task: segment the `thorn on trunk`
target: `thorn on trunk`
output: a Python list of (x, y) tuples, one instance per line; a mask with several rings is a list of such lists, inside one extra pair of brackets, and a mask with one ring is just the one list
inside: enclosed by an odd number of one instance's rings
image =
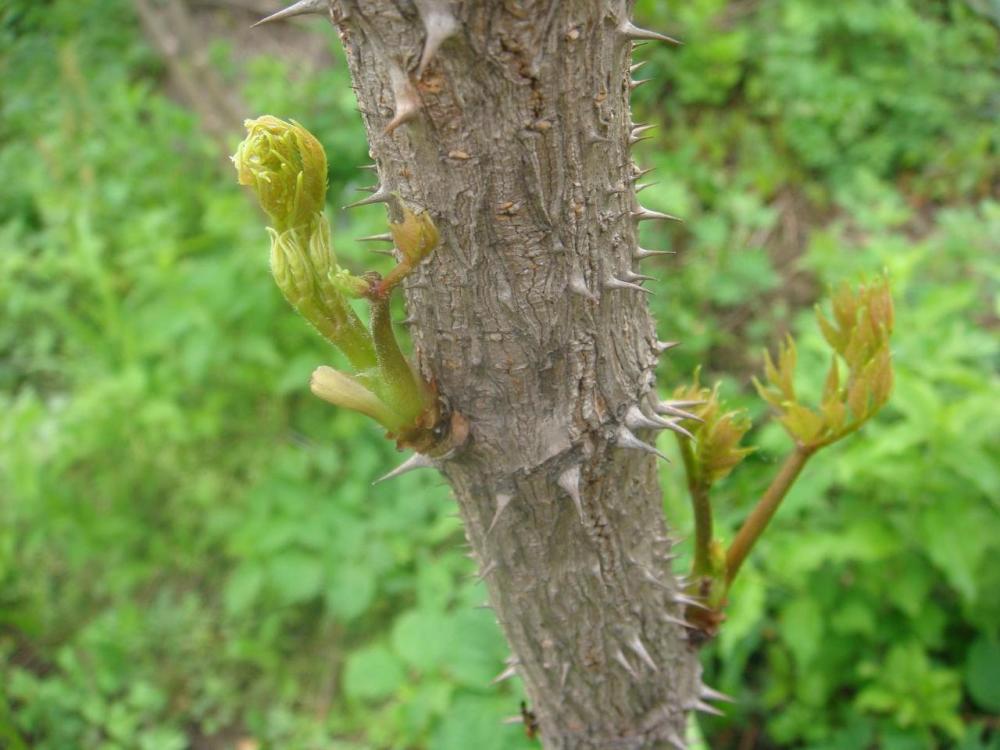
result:
[(722, 701), (730, 703), (736, 703), (736, 699), (726, 694), (711, 688), (706, 685), (702, 684), (700, 691), (701, 697), (707, 700), (713, 700)]
[(680, 345), (680, 342), (676, 341), (658, 341), (652, 346), (658, 355), (660, 355)]
[(619, 649), (614, 653), (613, 657), (628, 673), (633, 679), (638, 679), (638, 675), (627, 659), (622, 651)]
[(623, 279), (626, 281), (636, 283), (640, 283), (644, 281), (650, 281), (655, 280), (655, 277), (636, 273), (628, 269), (626, 269), (622, 274)]
[(640, 261), (648, 258), (676, 254), (672, 251), (660, 251), (648, 250), (641, 248), (637, 248), (633, 254), (633, 258)]
[(418, 92), (408, 76), (393, 65), (390, 69), (390, 77), (392, 82), (395, 108), (393, 116), (383, 131), (383, 135), (391, 135), (400, 126), (414, 119), (421, 109), (421, 102)]
[(658, 672), (658, 668), (655, 662), (650, 655), (638, 635), (636, 635), (627, 643), (631, 650), (654, 672)]
[(361, 242), (387, 242), (391, 243), (395, 241), (390, 233), (384, 233), (382, 234), (378, 234), (356, 238), (356, 241)]
[(479, 573), (475, 578), (476, 583), (481, 582), (495, 570), (497, 566), (497, 562), (495, 560), (488, 563)]
[(510, 666), (506, 668), (493, 679), (490, 684), (498, 684), (517, 675), (514, 666)]
[(630, 20), (625, 20), (619, 27), (619, 31), (625, 38), (633, 41), (640, 40), (661, 41), (676, 45), (682, 45), (680, 41), (660, 33), (635, 26)]
[(438, 4), (426, 0), (422, 2), (418, 0), (417, 5), (425, 31), (425, 39), (422, 53), (417, 72), (417, 79), (422, 78), (424, 72), (443, 43), (458, 31), (459, 25), (452, 13)]
[(689, 706), (689, 709), (693, 709), (695, 711), (716, 716), (725, 716), (724, 712), (709, 704), (701, 700), (698, 700)]
[(343, 207), (344, 210), (369, 205), (380, 203), (387, 203), (390, 199), (390, 193), (381, 186), (369, 196), (347, 205)]
[(604, 282), (604, 288), (618, 289), (638, 291), (647, 294), (651, 295), (652, 291), (636, 284), (624, 281), (613, 276), (609, 276)]
[(640, 208), (631, 212), (631, 216), (638, 222), (653, 220), (659, 220), (682, 221), (679, 217), (661, 212), (640, 207)]
[(582, 296), (592, 301), (597, 301), (596, 297), (587, 287), (582, 272), (578, 271), (574, 271), (569, 277), (568, 288), (572, 293)]
[(260, 20), (252, 25), (251, 28), (255, 28), (264, 24), (289, 18), (300, 15), (315, 14), (322, 14), (326, 12), (328, 7), (328, 0), (299, 0), (299, 1)]
[(653, 446), (642, 441), (637, 438), (626, 425), (620, 425), (615, 435), (615, 441), (618, 446), (624, 448), (638, 450), (654, 455), (669, 463), (669, 459), (662, 453)]
[(495, 495), (496, 505), (496, 509), (494, 515), (485, 535), (488, 538), (490, 534), (496, 525), (502, 513), (509, 505), (513, 498), (512, 495), (504, 493), (499, 493)]
[(575, 464), (561, 473), (557, 482), (559, 487), (571, 497), (580, 517), (581, 522), (585, 522), (584, 512), (582, 506), (582, 499), (580, 488), (581, 473), (579, 464)]
[(424, 455), (419, 453), (415, 453), (409, 458), (397, 467), (383, 476), (373, 482), (373, 485), (392, 479), (417, 469), (426, 468), (434, 468), (435, 464), (431, 459)]

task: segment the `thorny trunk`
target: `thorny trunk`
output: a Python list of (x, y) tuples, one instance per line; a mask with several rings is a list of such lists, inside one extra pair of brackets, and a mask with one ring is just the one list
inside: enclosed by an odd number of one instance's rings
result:
[(638, 171), (628, 153), (634, 137), (629, 105), (632, 41), (639, 33), (629, 22), (630, 3), (601, 0), (545, 0), (457, 2), (446, 0), (333, 0), (329, 11), (345, 46), (381, 186), (373, 200), (393, 191), (429, 210), (441, 233), (441, 245), (406, 282), (406, 297), (418, 365), (451, 409), (467, 418), (471, 436), (462, 448), (435, 462), (455, 491), (470, 543), (539, 724), (544, 746), (549, 750), (682, 747), (687, 711), (697, 703), (700, 687), (697, 654), (679, 623), (678, 585), (670, 572), (670, 543), (662, 516), (656, 459), (638, 440), (653, 441), (656, 358), (661, 351), (643, 291), (636, 285), (637, 221), (658, 217), (639, 208), (633, 186)]

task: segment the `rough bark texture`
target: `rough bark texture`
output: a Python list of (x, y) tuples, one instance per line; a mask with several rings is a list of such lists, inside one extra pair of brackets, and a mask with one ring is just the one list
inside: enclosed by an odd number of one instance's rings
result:
[[(630, 4), (600, 0), (468, 0), (341, 0), (329, 8), (344, 43), (382, 187), (430, 211), (442, 235), (441, 245), (405, 283), (415, 350), (423, 375), (434, 382), (448, 406), (469, 419), (470, 438), (459, 451), (435, 462), (454, 488), (471, 545), (539, 724), (544, 746), (550, 750), (681, 747), (688, 710), (699, 694), (697, 654), (677, 620), (680, 615), (654, 455), (626, 446), (626, 413), (635, 406), (649, 412), (658, 346), (644, 293), (620, 284), (637, 266), (635, 170), (630, 155), (629, 69), (633, 44), (625, 30)], [(420, 69), (426, 46), (444, 38), (441, 48)], [(637, 430), (639, 439), (653, 441), (653, 434)]]

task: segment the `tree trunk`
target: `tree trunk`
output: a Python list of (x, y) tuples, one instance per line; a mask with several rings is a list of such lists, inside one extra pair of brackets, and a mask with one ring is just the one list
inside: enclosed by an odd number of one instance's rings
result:
[(653, 441), (654, 368), (660, 351), (645, 295), (635, 283), (638, 220), (657, 217), (639, 208), (632, 186), (638, 171), (631, 159), (630, 68), (633, 40), (641, 33), (627, 21), (631, 3), (608, 0), (477, 0), (332, 0), (329, 11), (344, 44), (381, 184), (375, 200), (392, 191), (429, 211), (441, 233), (441, 245), (407, 280), (405, 292), (417, 362), (446, 405), (469, 422), (469, 440), (450, 455), (433, 460), (455, 491), (471, 546), (538, 722), (540, 734), (548, 750), (682, 747), (687, 711), (697, 703), (700, 689), (697, 649), (686, 637), (663, 516)]

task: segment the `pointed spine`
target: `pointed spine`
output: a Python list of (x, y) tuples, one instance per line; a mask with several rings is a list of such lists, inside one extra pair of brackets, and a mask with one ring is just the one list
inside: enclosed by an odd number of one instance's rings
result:
[(384, 233), (382, 234), (378, 234), (356, 238), (356, 241), (361, 242), (387, 242), (391, 243), (395, 241), (390, 233)]
[(417, 77), (419, 80), (445, 40), (456, 34), (459, 28), (458, 22), (449, 10), (441, 8), (441, 4), (428, 0), (418, 1), (417, 5), (425, 32), (425, 39), (422, 53), (417, 72)]
[(516, 676), (516, 670), (514, 666), (508, 666), (492, 680), (490, 684), (498, 684), (511, 678)]
[(582, 272), (576, 271), (569, 277), (568, 288), (572, 293), (582, 296), (592, 301), (596, 301), (596, 297), (587, 287)]
[(496, 505), (496, 509), (494, 515), (485, 535), (488, 538), (498, 521), (503, 512), (509, 505), (513, 499), (512, 495), (504, 493), (499, 493), (495, 495)]
[(390, 76), (392, 83), (395, 109), (393, 117), (386, 126), (383, 132), (384, 136), (393, 134), (398, 127), (414, 119), (421, 109), (421, 102), (418, 92), (408, 76), (395, 66), (390, 67)]
[(652, 291), (636, 284), (619, 279), (613, 276), (610, 276), (604, 280), (603, 287), (611, 289), (619, 289), (636, 291), (651, 295)]
[(724, 712), (713, 706), (701, 700), (697, 700), (689, 706), (689, 710), (692, 710), (703, 713), (716, 716), (725, 716)]
[(650, 281), (655, 280), (655, 277), (636, 273), (628, 269), (626, 269), (622, 274), (623, 280), (635, 283), (640, 283), (644, 281)]
[(679, 217), (661, 212), (641, 207), (631, 212), (631, 217), (638, 222), (656, 220), (682, 221)]
[(251, 28), (255, 28), (264, 24), (287, 19), (295, 16), (311, 14), (323, 14), (328, 9), (328, 4), (327, 0), (299, 0), (299, 1), (260, 20), (253, 24)]
[(489, 562), (478, 574), (474, 579), (477, 583), (481, 582), (493, 572), (497, 567), (497, 563), (495, 560)]
[(418, 469), (425, 468), (434, 468), (435, 464), (431, 459), (424, 455), (419, 453), (415, 453), (409, 458), (397, 467), (383, 476), (373, 482), (373, 485), (389, 480)]
[(389, 192), (380, 186), (369, 196), (344, 206), (344, 210), (380, 203), (387, 203), (391, 197)]
[(619, 648), (613, 655), (614, 660), (620, 664), (632, 678), (636, 680), (638, 679), (638, 675), (627, 659), (622, 651)]
[(615, 437), (615, 441), (618, 446), (624, 448), (638, 450), (654, 455), (669, 463), (669, 459), (662, 453), (653, 446), (638, 439), (627, 426), (621, 425), (616, 432)]
[(642, 40), (659, 41), (669, 43), (675, 45), (682, 45), (680, 41), (673, 38), (657, 32), (635, 26), (631, 21), (626, 19), (618, 28), (620, 34), (625, 38), (632, 41)]
[(655, 662), (650, 655), (638, 635), (635, 635), (628, 643), (629, 648), (654, 672), (658, 672), (658, 668)]
[(641, 248), (637, 248), (633, 254), (633, 258), (639, 261), (644, 260), (649, 258), (676, 254), (672, 251), (660, 251), (648, 250)]
[(700, 690), (700, 695), (702, 699), (720, 701), (731, 703), (736, 703), (736, 699), (726, 694), (711, 688), (706, 685), (702, 684)]
[(580, 486), (581, 474), (579, 465), (575, 464), (561, 473), (557, 481), (559, 487), (571, 497), (578, 512), (581, 522), (585, 522)]

